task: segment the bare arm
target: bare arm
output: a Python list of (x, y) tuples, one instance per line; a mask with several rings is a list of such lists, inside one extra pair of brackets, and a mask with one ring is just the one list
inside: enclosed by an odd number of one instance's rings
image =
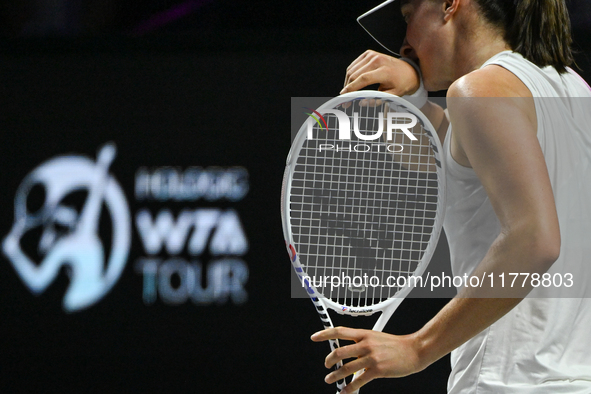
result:
[[(560, 233), (553, 194), (544, 158), (536, 136), (537, 126), (533, 101), (524, 97), (520, 82), (506, 70), (495, 67), (479, 71), (477, 75), (459, 81), (450, 89), (448, 103), (458, 159), (474, 169), (485, 189), (501, 225), (501, 233), (473, 274), (510, 272), (545, 273), (558, 256), (560, 245)], [(417, 333), (425, 359), (437, 359), (452, 350), (496, 321), (521, 301), (532, 288), (513, 287), (502, 289), (465, 289), (441, 311), (439, 315)], [(496, 80), (505, 81), (506, 85), (490, 85), (486, 80)], [(504, 96), (522, 96), (511, 98), (501, 98)], [(462, 327), (454, 330), (451, 326)], [(489, 298), (497, 296), (504, 298)]]
[[(453, 84), (448, 93), (448, 104), (456, 150), (451, 150), (457, 161), (474, 169), (485, 189), (501, 225), (501, 232), (473, 274), (511, 272), (544, 273), (559, 256), (560, 236), (553, 194), (543, 155), (536, 136), (537, 127), (532, 99), (527, 100), (528, 90), (507, 71), (494, 66), (470, 74)], [(466, 288), (419, 331), (410, 335), (398, 336), (364, 330), (339, 328), (322, 331), (311, 338), (316, 341), (337, 338), (355, 340), (355, 344), (338, 349), (329, 354), (325, 364), (329, 368), (339, 360), (354, 357), (358, 358), (327, 376), (327, 382), (331, 383), (364, 367), (367, 371), (348, 387), (345, 393), (355, 390), (374, 378), (405, 376), (422, 370), (495, 322), (516, 306), (532, 288), (516, 287), (498, 295), (493, 288), (472, 289)], [(474, 99), (469, 97), (490, 97)]]
[[(411, 65), (399, 59), (383, 54), (374, 51), (368, 50), (351, 63), (347, 69), (344, 87), (340, 93), (353, 92), (374, 84), (379, 84), (379, 91), (385, 92), (399, 96), (410, 95), (416, 92), (420, 85), (419, 75)], [(449, 122), (442, 108), (433, 102), (428, 101), (421, 109), (421, 110), (427, 117), (438, 133), (440, 140), (443, 141)]]

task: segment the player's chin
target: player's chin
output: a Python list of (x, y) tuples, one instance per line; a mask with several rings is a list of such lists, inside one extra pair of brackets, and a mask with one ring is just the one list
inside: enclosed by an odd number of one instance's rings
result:
[(436, 91), (445, 90), (449, 88), (450, 84), (448, 83), (443, 82), (439, 79), (433, 76), (423, 74), (423, 81), (424, 87), (427, 91), (432, 92)]
[(421, 67), (422, 77), (424, 86), (427, 91), (436, 91), (448, 89), (449, 85), (444, 82), (445, 79), (443, 75), (441, 75), (441, 70), (438, 66), (433, 66), (433, 63), (426, 61), (422, 63), (424, 67)]
[(424, 76), (423, 77), (423, 82), (424, 88), (428, 91), (432, 91), (437, 90), (433, 88), (435, 85), (428, 79)]

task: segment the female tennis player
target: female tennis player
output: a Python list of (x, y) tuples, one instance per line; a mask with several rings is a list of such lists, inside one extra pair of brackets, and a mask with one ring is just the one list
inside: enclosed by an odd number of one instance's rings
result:
[[(419, 331), (405, 336), (341, 327), (319, 331), (311, 340), (343, 339), (356, 342), (331, 352), (324, 363), (328, 369), (340, 360), (354, 359), (324, 379), (330, 384), (365, 368), (364, 372), (342, 392), (351, 393), (375, 378), (407, 376), (422, 370), (451, 351), (452, 372), (448, 384), (448, 393), (543, 393), (591, 393), (591, 303), (589, 298), (591, 273), (591, 242), (585, 239), (591, 232), (591, 88), (568, 66), (572, 63), (570, 25), (564, 0), (403, 0), (400, 9), (407, 23), (406, 40), (400, 53), (418, 63), (427, 91), (447, 89), (447, 111), (429, 102), (422, 109), (434, 124), (443, 143), (447, 170), (447, 206), (444, 226), (450, 245), (453, 275), (485, 278), (483, 287), (459, 286), (458, 295)], [(343, 94), (379, 82), (381, 90), (401, 96), (415, 93), (420, 86), (419, 76), (407, 62), (368, 50), (348, 67)]]

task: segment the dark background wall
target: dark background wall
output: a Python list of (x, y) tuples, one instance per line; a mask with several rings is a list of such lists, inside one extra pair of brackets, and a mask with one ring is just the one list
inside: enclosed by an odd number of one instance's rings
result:
[[(78, 312), (64, 312), (61, 302), (70, 282), (65, 268), (41, 295), (31, 294), (4, 253), (0, 258), (0, 392), (206, 392), (334, 392), (334, 387), (323, 384), (323, 361), (328, 351), (327, 344), (314, 344), (307, 338), (322, 326), (309, 300), (290, 298), (290, 267), (284, 245), (279, 214), (279, 195), (284, 162), (290, 143), (290, 97), (336, 96), (340, 90), (346, 66), (366, 48), (379, 49), (355, 22), (355, 17), (378, 2), (301, 1), (297, 2), (175, 1), (11, 2), (0, 2), (4, 36), (0, 42), (0, 166), (2, 173), (0, 236), (4, 241), (14, 224), (14, 199), (21, 181), (35, 168), (50, 159), (63, 154), (83, 155), (95, 161), (98, 148), (111, 140), (117, 147), (117, 155), (108, 172), (120, 183), (129, 205), (132, 238), (127, 264), (113, 289), (96, 304)], [(155, 215), (167, 210), (176, 218), (182, 211), (210, 208), (236, 211), (249, 244), (248, 253), (238, 256), (250, 273), (244, 286), (249, 298), (242, 303), (223, 297), (212, 303), (196, 304), (189, 300), (172, 305), (160, 296), (146, 303), (146, 279), (138, 263), (148, 255), (135, 221), (139, 211), (146, 209)], [(244, 167), (248, 172), (249, 193), (239, 201), (199, 199), (195, 201), (141, 200), (135, 194), (136, 175), (140, 168), (177, 168), (181, 171), (191, 166)], [(372, 382), (366, 390), (403, 393), (444, 392), (450, 363), (447, 357), (425, 371), (410, 378)], [(446, 300), (406, 299), (385, 330), (391, 333), (407, 333), (417, 329), (444, 304)], [(578, 63), (584, 75), (589, 75), (587, 16), (589, 6), (574, 2)], [(201, 264), (205, 273), (217, 258), (207, 253), (196, 256), (183, 247), (177, 254), (162, 250), (154, 256), (163, 264), (176, 257), (184, 264)], [(111, 238), (108, 209), (102, 206), (100, 238), (108, 256)], [(31, 254), (37, 253), (34, 242), (23, 247)], [(172, 287), (181, 286), (181, 278), (171, 278)], [(44, 4), (55, 11), (41, 13)], [(446, 259), (444, 247), (438, 258)], [(363, 324), (360, 318), (351, 325)]]

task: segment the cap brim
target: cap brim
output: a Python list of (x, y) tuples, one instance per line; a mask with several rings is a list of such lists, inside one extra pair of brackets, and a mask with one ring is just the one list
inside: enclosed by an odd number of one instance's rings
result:
[(357, 18), (358, 23), (362, 26), (371, 37), (383, 47), (394, 55), (399, 56), (399, 51), (403, 43), (406, 33), (406, 24), (400, 10), (400, 2), (397, 0), (387, 0)]

